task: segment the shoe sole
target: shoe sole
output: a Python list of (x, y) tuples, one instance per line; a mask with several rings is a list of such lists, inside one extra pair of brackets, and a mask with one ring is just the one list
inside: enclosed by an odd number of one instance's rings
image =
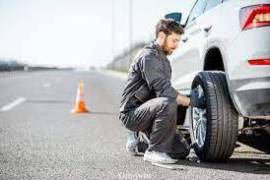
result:
[(178, 160), (173, 161), (169, 162), (163, 162), (165, 161), (161, 162), (163, 161), (158, 161), (150, 159), (144, 157), (144, 161), (148, 161), (152, 163), (165, 164), (174, 164), (178, 162)]

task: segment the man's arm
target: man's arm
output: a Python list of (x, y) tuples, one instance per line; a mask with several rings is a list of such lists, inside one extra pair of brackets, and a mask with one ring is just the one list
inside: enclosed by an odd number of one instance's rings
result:
[(191, 106), (201, 108), (205, 108), (206, 106), (206, 100), (204, 96), (199, 96), (198, 92), (196, 90), (192, 90), (190, 96), (190, 97), (182, 95), (178, 93), (176, 100), (176, 101), (178, 105), (187, 106)]
[(157, 97), (167, 97), (171, 98), (176, 99), (178, 93), (172, 86), (169, 78), (165, 75), (164, 71), (168, 71), (171, 69), (166, 69), (162, 62), (157, 55), (153, 53), (154, 54), (149, 54), (144, 57), (143, 58), (141, 62), (141, 70), (142, 78), (147, 82), (149, 89), (154, 90), (154, 93), (155, 91)]
[(204, 97), (199, 97), (197, 91), (191, 91), (191, 93), (190, 98), (186, 96), (179, 94), (178, 91), (173, 88), (169, 79), (165, 77), (164, 72), (165, 71), (170, 70), (168, 69), (164, 69), (164, 67), (158, 58), (155, 54), (150, 54), (152, 55), (148, 55), (142, 59), (141, 68), (142, 78), (145, 79), (150, 89), (155, 91), (157, 97), (169, 97), (175, 99), (178, 105), (187, 106), (191, 106), (203, 108), (205, 107), (205, 101)]

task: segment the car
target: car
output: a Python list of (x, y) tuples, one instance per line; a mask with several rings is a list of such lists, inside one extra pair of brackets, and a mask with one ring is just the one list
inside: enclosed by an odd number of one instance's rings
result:
[[(191, 138), (191, 142), (195, 152), (201, 161), (225, 161), (230, 158), (236, 146), (237, 140), (245, 142), (255, 142), (257, 148), (261, 147), (261, 143), (265, 143), (262, 149), (259, 149), (269, 153), (270, 139), (270, 29), (270, 0), (197, 0), (194, 5), (189, 14), (187, 20), (183, 22), (182, 15), (180, 12), (167, 14), (165, 18), (173, 18), (179, 20), (185, 31), (178, 49), (170, 59), (172, 67), (172, 83), (175, 88), (184, 94), (189, 94), (191, 90), (195, 91), (206, 99), (206, 108), (202, 109), (193, 107), (186, 109), (180, 113), (179, 119), (182, 119), (180, 125), (182, 129), (188, 129)], [(267, 143), (261, 140), (266, 139)]]

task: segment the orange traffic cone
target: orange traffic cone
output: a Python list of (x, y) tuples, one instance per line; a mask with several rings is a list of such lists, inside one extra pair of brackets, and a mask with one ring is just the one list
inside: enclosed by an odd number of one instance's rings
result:
[(74, 108), (71, 112), (74, 113), (88, 113), (89, 111), (86, 106), (85, 102), (82, 99), (84, 91), (84, 86), (83, 81), (80, 81), (79, 86), (77, 92), (76, 100)]

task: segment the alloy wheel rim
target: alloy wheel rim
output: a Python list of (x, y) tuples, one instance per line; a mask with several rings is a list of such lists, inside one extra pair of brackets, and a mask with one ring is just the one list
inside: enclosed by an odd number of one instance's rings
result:
[[(206, 137), (207, 118), (206, 113), (206, 109), (204, 109), (193, 107), (192, 110), (192, 122), (194, 138), (195, 142), (199, 147), (200, 148), (202, 148), (204, 145)], [(205, 96), (203, 89), (199, 84), (194, 90), (197, 91), (199, 97)]]

